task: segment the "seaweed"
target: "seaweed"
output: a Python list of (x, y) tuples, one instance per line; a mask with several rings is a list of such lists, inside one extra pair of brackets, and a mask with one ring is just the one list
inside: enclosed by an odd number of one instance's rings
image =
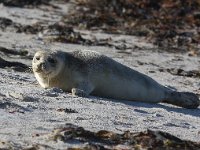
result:
[[(125, 131), (124, 133), (120, 134), (112, 132), (113, 131), (102, 130), (95, 132), (89, 131), (84, 129), (84, 128), (71, 124), (66, 124), (65, 126), (54, 130), (52, 134), (50, 134), (50, 140), (57, 141), (61, 141), (65, 143), (72, 142), (84, 143), (85, 146), (78, 148), (79, 150), (90, 149), (145, 149), (151, 149), (158, 150), (162, 149), (166, 150), (170, 149), (172, 150), (179, 149), (183, 149), (187, 150), (192, 149), (199, 149), (200, 147), (200, 143), (199, 143), (183, 140), (168, 133), (160, 131), (147, 130), (142, 132), (131, 133), (130, 131)], [(69, 149), (73, 150), (73, 147)]]
[(75, 0), (74, 6), (68, 15), (64, 16), (62, 20), (67, 24), (76, 27), (80, 29), (95, 30), (102, 30), (107, 33), (121, 34), (125, 34), (139, 36), (144, 36), (151, 42), (167, 51), (169, 48), (174, 51), (198, 51), (198, 46), (200, 43), (200, 35), (198, 29), (200, 25), (200, 12), (199, 14), (200, 2), (197, 0), (192, 1), (188, 0), (178, 0), (174, 1), (170, 0), (157, 0), (159, 1), (149, 0), (144, 1), (136, 0), (109, 0), (111, 1), (103, 0)]

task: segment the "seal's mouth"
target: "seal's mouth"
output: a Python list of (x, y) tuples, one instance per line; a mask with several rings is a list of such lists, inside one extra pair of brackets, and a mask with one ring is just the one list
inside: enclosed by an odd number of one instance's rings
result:
[(53, 72), (52, 71), (48, 71), (39, 67), (35, 68), (34, 67), (34, 72), (38, 73), (39, 74), (45, 75), (49, 75)]
[(40, 73), (43, 72), (42, 69), (38, 68), (34, 68), (34, 72)]

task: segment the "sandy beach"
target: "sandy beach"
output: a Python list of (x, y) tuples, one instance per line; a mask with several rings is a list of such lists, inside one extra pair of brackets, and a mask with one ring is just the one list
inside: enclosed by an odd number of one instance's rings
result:
[[(163, 103), (155, 104), (150, 104), (138, 102), (124, 101), (103, 98), (91, 96), (87, 98), (75, 97), (68, 93), (56, 88), (48, 89), (43, 89), (37, 82), (31, 70), (30, 70), (32, 58), (35, 52), (40, 49), (47, 50), (61, 50), (67, 52), (77, 50), (91, 50), (99, 52), (114, 59), (115, 60), (151, 77), (163, 85), (167, 86), (176, 90), (193, 92), (200, 95), (200, 83), (198, 74), (194, 74), (200, 69), (200, 64), (199, 57), (190, 56), (186, 53), (179, 52), (175, 53), (163, 51), (150, 43), (146, 42), (145, 38), (127, 35), (122, 35), (108, 34), (96, 31), (74, 30), (74, 32), (80, 33), (83, 38), (91, 41), (95, 40), (107, 43), (104, 45), (99, 44), (91, 45), (74, 43), (55, 42), (50, 40), (54, 35), (46, 29), (36, 34), (32, 34), (18, 31), (23, 27), (28, 25), (32, 26), (41, 23), (44, 28), (59, 21), (64, 14), (68, 13), (68, 8), (70, 4), (62, 2), (53, 2), (54, 7), (47, 5), (42, 5), (38, 7), (30, 8), (8, 7), (0, 4), (0, 25), (4, 23), (3, 18), (8, 19), (5, 29), (1, 25), (0, 35), (0, 135), (0, 148), (4, 149), (21, 149), (30, 148), (37, 144), (41, 145), (37, 149), (65, 149), (71, 147), (80, 147), (86, 143), (54, 141), (50, 138), (55, 130), (63, 127), (67, 124), (71, 124), (82, 127), (86, 130), (93, 132), (97, 132), (101, 130), (111, 131), (118, 134), (122, 134), (126, 131), (130, 131), (131, 133), (142, 132), (149, 130), (166, 132), (183, 140), (187, 140), (200, 143), (200, 107), (197, 109), (186, 109)], [(29, 27), (26, 31), (32, 31)], [(105, 45), (109, 43), (110, 46)]]

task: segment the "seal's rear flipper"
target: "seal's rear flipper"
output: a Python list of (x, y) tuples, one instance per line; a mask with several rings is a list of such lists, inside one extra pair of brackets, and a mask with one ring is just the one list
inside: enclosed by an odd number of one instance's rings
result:
[(197, 107), (200, 105), (200, 101), (197, 95), (193, 93), (187, 92), (178, 92), (172, 91), (166, 95), (168, 95), (168, 97), (163, 102), (175, 105), (186, 108), (191, 109), (199, 108)]

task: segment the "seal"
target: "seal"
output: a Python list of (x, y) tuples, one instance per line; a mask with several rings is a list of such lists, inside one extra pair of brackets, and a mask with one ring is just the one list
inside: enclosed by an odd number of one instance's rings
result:
[(32, 62), (32, 68), (35, 76), (40, 85), (44, 88), (49, 88), (56, 87), (68, 92), (72, 92), (72, 95), (79, 96), (86, 96), (91, 95), (108, 98), (115, 99), (136, 101), (152, 103), (157, 103), (161, 102), (168, 103), (182, 107), (191, 109), (199, 107), (200, 102), (198, 96), (193, 93), (189, 92), (180, 92), (174, 91), (160, 84), (151, 78), (124, 65), (106, 56), (99, 53), (92, 51), (88, 51), (87, 50), (83, 51), (65, 52), (60, 51), (50, 52), (40, 51), (36, 52)]

